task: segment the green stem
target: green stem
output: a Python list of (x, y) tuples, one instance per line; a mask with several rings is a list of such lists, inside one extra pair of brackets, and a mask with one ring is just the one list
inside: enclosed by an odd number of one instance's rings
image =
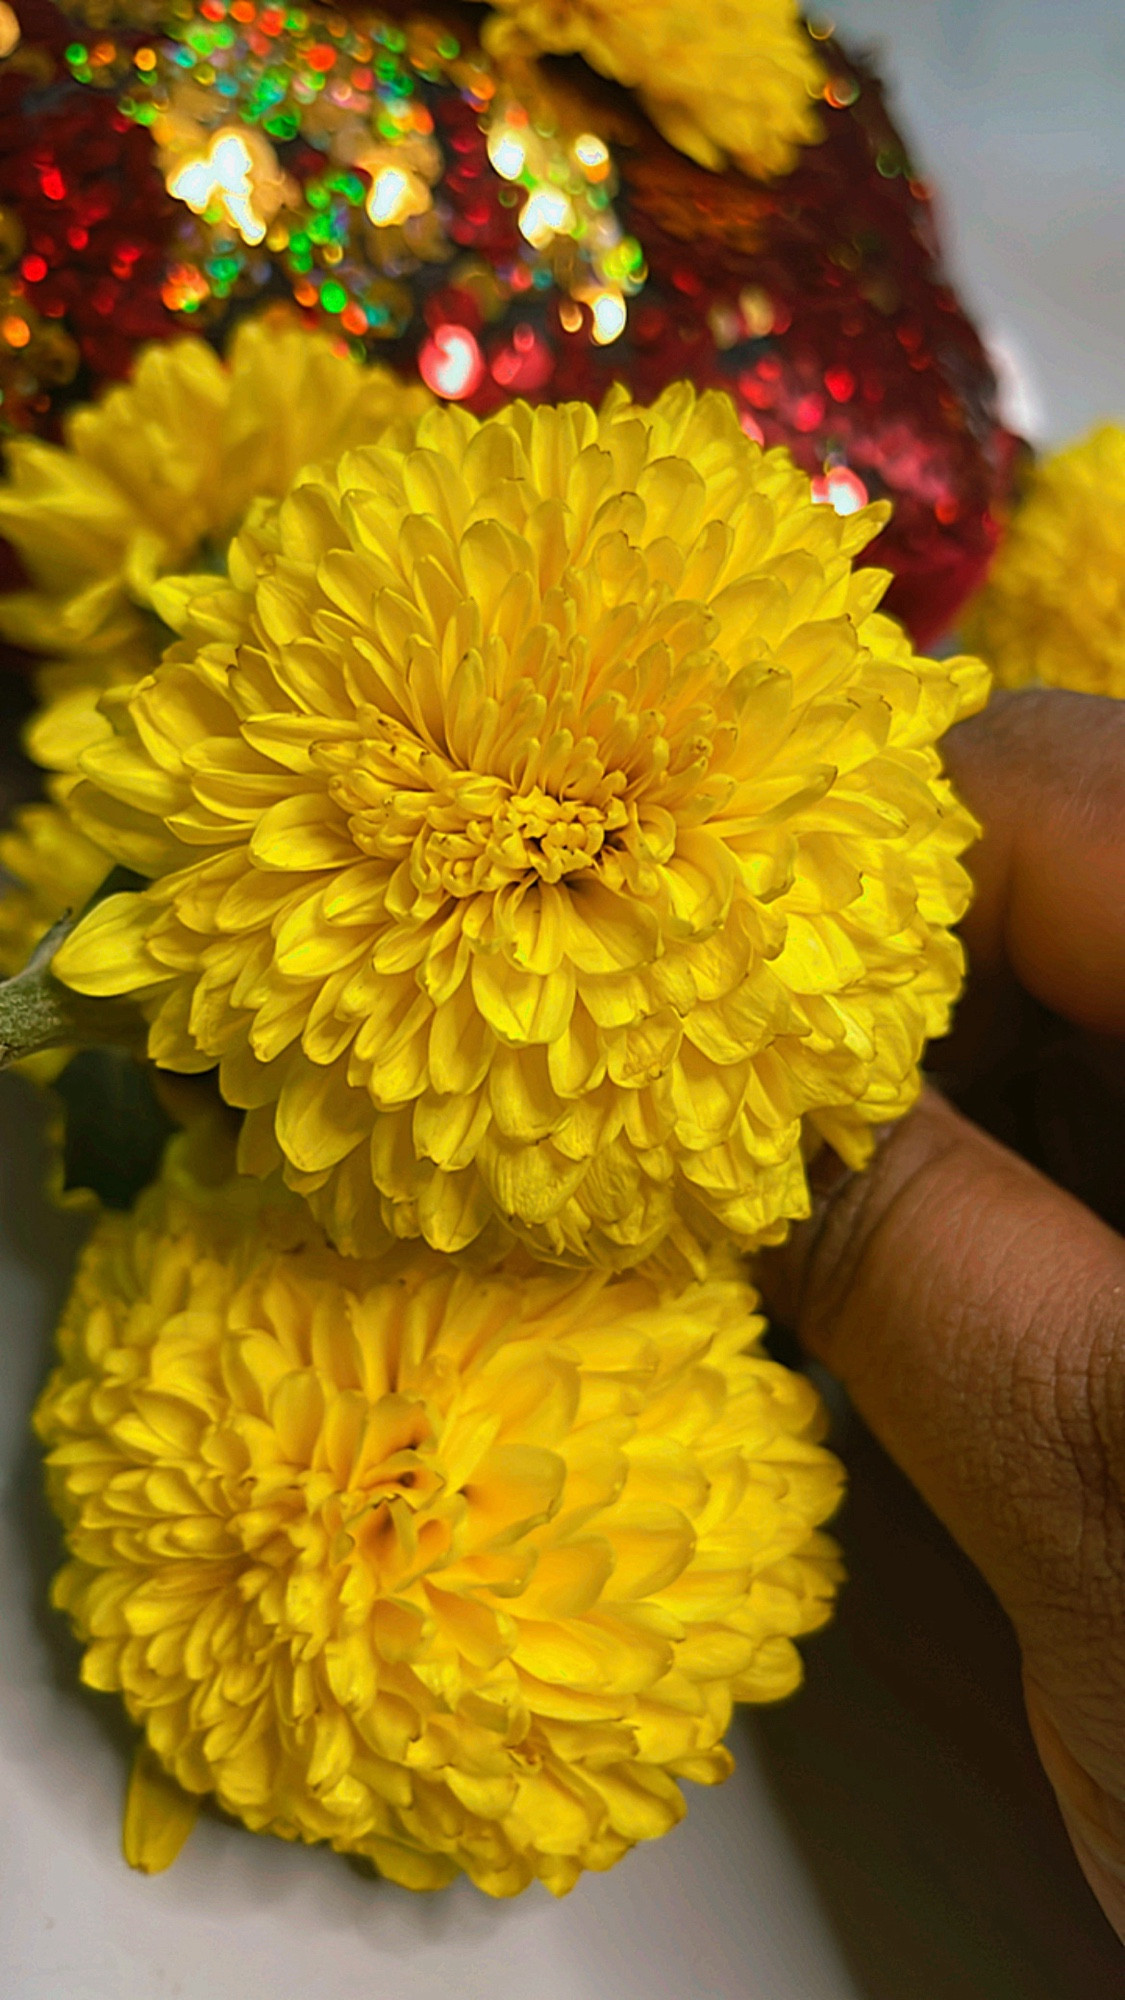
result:
[(109, 1044), (143, 1049), (145, 1029), (138, 1011), (122, 1001), (91, 998), (72, 991), (55, 978), (49, 968), (59, 946), (73, 927), (75, 919), (67, 914), (43, 937), (23, 971), (0, 983), (0, 1071), (29, 1056), (57, 1047)]

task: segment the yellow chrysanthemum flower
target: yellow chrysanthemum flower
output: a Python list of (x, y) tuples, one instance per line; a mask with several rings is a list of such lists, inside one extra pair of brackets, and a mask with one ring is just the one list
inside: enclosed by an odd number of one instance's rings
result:
[(71, 1554), (53, 1590), (84, 1643), (85, 1683), (119, 1692), (146, 1736), (125, 1819), (128, 1858), (149, 1870), (171, 1861), (205, 1793), (256, 1831), (333, 1844), (411, 1888), (439, 1887), (461, 1869), (491, 1895), (513, 1895), (537, 1877), (558, 1894), (683, 1817), (679, 1779), (718, 1782), (731, 1766), (721, 1741), (734, 1701), (775, 1699), (800, 1680), (793, 1639), (826, 1619), (839, 1575), (834, 1545), (816, 1529), (838, 1502), (841, 1468), (820, 1445), (822, 1410), (810, 1383), (760, 1356), (753, 1293), (737, 1276), (715, 1274), (677, 1294), (648, 1279), (503, 1267), (474, 1276), (416, 1246), (383, 1268), (349, 1261), (324, 1247), (302, 1205), (271, 1206), (252, 1183), (193, 1184), (181, 1140), (165, 1178), (144, 1196), (134, 1217), (104, 1219), (86, 1251), (61, 1325), (61, 1360), (35, 1418)]
[(486, 30), (485, 41), (502, 59), (508, 49), (580, 55), (598, 72), (634, 90), (654, 124), (673, 146), (708, 168), (720, 169), (729, 159), (751, 175), (769, 177), (791, 171), (800, 148), (821, 136), (815, 109), (826, 76), (793, 0), (710, 0), (702, 7), (680, 0), (492, 0), (498, 15)]
[(0, 531), (17, 547), (32, 587), (0, 597), (0, 635), (52, 658), (41, 680), (48, 707), (29, 732), (32, 752), (49, 770), (72, 772), (83, 749), (105, 729), (95, 705), (105, 687), (130, 683), (154, 665), (168, 636), (152, 609), (153, 587), (164, 573), (222, 560), (227, 542), (256, 496), (281, 494), (306, 461), (376, 439), (392, 419), (417, 414), (430, 400), (421, 385), (408, 386), (382, 367), (364, 367), (289, 317), (270, 315), (240, 325), (225, 362), (202, 340), (188, 337), (143, 350), (131, 381), (69, 415), (62, 447), (29, 437), (8, 441), (8, 482), (0, 486)]
[(964, 616), (966, 632), (988, 661), (1000, 685), (1012, 688), (1034, 682), (1092, 693), (1125, 697), (1125, 429), (1107, 424), (1029, 470), (1023, 496), (982, 588)]
[(63, 947), (55, 970), (85, 994), (136, 994), (148, 1010), (153, 1060), (184, 1071), (220, 1062), (223, 1095), (245, 1109), (243, 1168), (265, 1174), (281, 1164), (343, 1250), (367, 1255), (391, 1232), (457, 1251), (498, 1220), (544, 1256), (629, 1266), (672, 1240), (684, 1250), (727, 1230), (747, 1245), (778, 1238), (808, 1204), (801, 1147), (821, 1133), (858, 1165), (870, 1150), (870, 1127), (910, 1106), (925, 1038), (945, 1029), (963, 963), (948, 926), (965, 908), (969, 880), (956, 858), (975, 830), (942, 779), (934, 740), (987, 689), (979, 662), (917, 659), (899, 627), (873, 611), (887, 576), (851, 566), (886, 511), (837, 517), (782, 450), (764, 453), (743, 435), (730, 399), (677, 387), (646, 411), (615, 391), (603, 409), (508, 407), (486, 421), (440, 407), (420, 419), (415, 441), (349, 454), (333, 472), (313, 470), (233, 545), (228, 585), (204, 576), (166, 585), (158, 602), (186, 636), (130, 700), (107, 697), (116, 735), (87, 754), (74, 808), (86, 830), (152, 887), (104, 900)]

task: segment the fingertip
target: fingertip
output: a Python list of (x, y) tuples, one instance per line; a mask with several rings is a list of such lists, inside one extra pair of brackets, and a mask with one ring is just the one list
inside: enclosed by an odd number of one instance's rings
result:
[(1058, 689), (1031, 688), (997, 695), (980, 714), (954, 727), (943, 741), (943, 755), (955, 787), (983, 826), (983, 837), (967, 858), (977, 890), (961, 928), (974, 972), (988, 976), (1008, 967), (1035, 998), (1073, 1023), (1102, 1034), (1125, 1035), (1125, 702)]
[(929, 1090), (881, 1146), (869, 1170), (843, 1180), (785, 1246), (761, 1259), (760, 1281), (768, 1310), (785, 1320), (805, 1348), (840, 1378), (863, 1418), (988, 1577), (1013, 1614), (1043, 1588), (1065, 1589), (1066, 1577), (1049, 1578), (1085, 1504), (1089, 1470), (1082, 1457), (1099, 1449), (1088, 1398), (1093, 1372), (1125, 1293), (1125, 1243), (1091, 1213), (969, 1122)]
[(760, 1254), (757, 1277), (765, 1304), (774, 1317), (797, 1333), (811, 1354), (839, 1372), (840, 1356), (833, 1354), (834, 1338), (842, 1329), (842, 1315), (833, 1308), (845, 1305), (871, 1226), (889, 1198), (889, 1189), (907, 1185), (918, 1164), (929, 1164), (961, 1137), (978, 1136), (935, 1089), (926, 1087), (910, 1115), (878, 1131), (876, 1151), (867, 1169), (850, 1171), (830, 1148), (824, 1147), (809, 1172), (812, 1207), (808, 1218), (794, 1225), (784, 1243)]

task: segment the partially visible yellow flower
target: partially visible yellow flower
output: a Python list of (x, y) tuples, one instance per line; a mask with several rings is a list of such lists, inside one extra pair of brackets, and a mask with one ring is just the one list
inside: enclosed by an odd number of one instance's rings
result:
[(116, 735), (88, 753), (72, 806), (86, 831), (153, 886), (103, 901), (62, 948), (57, 973), (87, 994), (135, 993), (150, 1015), (150, 1055), (169, 1069), (220, 1068), (224, 1096), (244, 1109), (243, 1167), (264, 1174), (281, 1165), (341, 1249), (367, 1255), (392, 1233), (456, 1251), (499, 1223), (546, 1257), (629, 1266), (670, 1242), (686, 1252), (727, 1231), (747, 1245), (777, 1238), (808, 1203), (802, 1149), (825, 1135), (856, 1165), (870, 1152), (870, 1128), (910, 1106), (925, 1038), (943, 1031), (961, 979), (961, 949), (947, 928), (966, 907), (969, 880), (956, 858), (975, 830), (942, 778), (934, 739), (986, 693), (979, 662), (916, 658), (899, 627), (873, 611), (888, 578), (850, 562), (887, 517), (879, 507), (845, 518), (818, 504), (787, 454), (751, 444), (729, 399), (679, 386), (646, 411), (614, 391), (603, 409), (507, 407), (486, 421), (438, 407), (419, 420), (415, 445), (393, 440), (301, 477), (280, 510), (260, 514), (232, 549), (229, 584), (200, 576), (165, 585), (158, 602), (186, 636), (131, 699), (106, 697)]
[(408, 386), (382, 367), (362, 367), (324, 335), (273, 314), (240, 325), (225, 363), (204, 341), (189, 337), (143, 350), (131, 381), (69, 415), (62, 447), (27, 437), (8, 441), (8, 482), (0, 487), (0, 531), (18, 549), (32, 587), (0, 597), (0, 635), (52, 658), (41, 682), (48, 707), (29, 732), (32, 752), (49, 770), (74, 771), (81, 750), (105, 729), (94, 705), (105, 687), (130, 683), (156, 663), (167, 636), (153, 610), (153, 587), (167, 571), (222, 563), (230, 536), (257, 495), (280, 495), (305, 461), (375, 440), (392, 420), (416, 414), (430, 399), (420, 385)]
[(175, 1143), (167, 1172), (130, 1218), (106, 1217), (86, 1250), (60, 1330), (61, 1360), (35, 1417), (71, 1555), (53, 1590), (83, 1642), (85, 1683), (119, 1693), (146, 1735), (126, 1810), (126, 1853), (138, 1867), (165, 1867), (191, 1827), (192, 1800), (208, 1793), (250, 1827), (359, 1854), (407, 1887), (437, 1888), (461, 1870), (492, 1896), (514, 1895), (537, 1877), (558, 1895), (683, 1817), (682, 1779), (715, 1783), (731, 1769), (722, 1741), (734, 1701), (774, 1700), (801, 1678), (793, 1639), (826, 1619), (840, 1572), (834, 1546), (818, 1529), (839, 1499), (840, 1466), (819, 1444), (823, 1412), (810, 1383), (761, 1357), (753, 1293), (739, 1276), (718, 1272), (678, 1293), (645, 1278), (535, 1271), (524, 1262), (472, 1275), (416, 1246), (381, 1267), (347, 1261), (325, 1247), (302, 1204), (277, 1205), (252, 1182), (192, 1182), (189, 1140)]
[[(69, 416), (64, 447), (24, 437), (8, 441), (8, 482), (0, 487), (0, 531), (15, 545), (31, 578), (31, 588), (0, 597), (0, 634), (52, 657), (38, 677), (44, 705), (28, 727), (28, 746), (39, 763), (54, 773), (51, 802), (25, 809), (0, 842), (0, 861), (14, 882), (0, 893), (0, 972), (18, 972), (41, 936), (66, 910), (80, 911), (113, 864), (66, 816), (66, 803), (82, 753), (111, 732), (97, 705), (106, 688), (130, 685), (156, 663), (168, 635), (153, 608), (153, 588), (168, 569), (222, 562), (230, 536), (257, 495), (280, 495), (306, 460), (374, 440), (395, 419), (415, 415), (431, 401), (420, 385), (408, 386), (381, 367), (363, 368), (323, 336), (279, 315), (242, 323), (225, 362), (196, 337), (157, 345), (141, 353), (132, 381)], [(57, 1073), (69, 1051), (30, 1058), (27, 1069), (44, 1080)]]
[[(112, 866), (107, 856), (78, 830), (63, 807), (46, 800), (17, 809), (10, 827), (0, 835), (0, 867), (11, 880), (0, 885), (0, 975), (8, 977), (23, 970), (43, 936), (68, 913), (80, 914)], [(38, 1081), (50, 1081), (70, 1057), (70, 1050), (50, 1050), (26, 1059), (21, 1067)]]
[(68, 912), (81, 913), (111, 865), (56, 804), (43, 800), (17, 809), (11, 826), (0, 834), (0, 866), (16, 885), (0, 894), (0, 974), (6, 977), (21, 971), (44, 934)]
[(983, 587), (966, 612), (964, 623), (970, 642), (983, 653), (1001, 686), (1016, 687), (1032, 682), (1125, 698), (1125, 428), (1107, 424), (1029, 470), (1023, 495)]
[(767, 177), (788, 172), (796, 163), (798, 148), (820, 137), (815, 105), (826, 77), (793, 0), (707, 0), (702, 6), (683, 0), (491, 0), (498, 14), (485, 33), (486, 44), (502, 57), (507, 48), (580, 55), (597, 71), (636, 91), (652, 121), (671, 144), (706, 167), (718, 169), (731, 160), (749, 174)]

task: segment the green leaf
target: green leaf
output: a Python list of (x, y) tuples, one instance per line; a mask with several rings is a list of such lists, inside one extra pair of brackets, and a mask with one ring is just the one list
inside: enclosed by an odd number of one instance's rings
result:
[(63, 1161), (64, 1189), (90, 1189), (107, 1208), (126, 1211), (159, 1171), (164, 1147), (175, 1126), (157, 1098), (148, 1067), (120, 1048), (92, 1047), (80, 1051), (63, 1070), (53, 1088), (62, 1102), (64, 1118)]

